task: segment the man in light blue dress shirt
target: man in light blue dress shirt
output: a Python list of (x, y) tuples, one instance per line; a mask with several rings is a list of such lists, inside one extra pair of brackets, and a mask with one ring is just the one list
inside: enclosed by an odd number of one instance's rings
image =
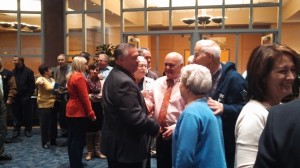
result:
[(112, 69), (112, 67), (108, 65), (110, 60), (111, 59), (107, 56), (109, 55), (104, 54), (100, 54), (98, 58), (97, 57), (97, 61), (99, 66), (100, 72), (99, 72), (102, 79), (105, 80), (108, 75)]

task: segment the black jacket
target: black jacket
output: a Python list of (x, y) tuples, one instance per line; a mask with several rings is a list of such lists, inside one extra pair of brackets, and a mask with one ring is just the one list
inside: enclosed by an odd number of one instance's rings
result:
[(298, 99), (288, 103), (275, 106), (270, 109), (266, 125), (262, 133), (260, 138), (258, 151), (257, 158), (255, 163), (254, 168), (299, 168), (300, 166), (300, 110), (300, 99)]
[(15, 76), (16, 86), (17, 84), (17, 93), (16, 97), (24, 97), (29, 98), (33, 95), (35, 88), (35, 80), (33, 71), (24, 65), (20, 68), (16, 68), (12, 71), (14, 76)]
[(116, 65), (106, 79), (105, 83), (104, 83), (102, 100), (104, 113), (104, 120), (101, 133), (101, 150), (109, 159), (120, 162), (127, 163), (140, 162), (147, 158), (149, 148), (148, 144), (151, 136), (158, 134), (159, 126), (157, 122), (147, 116), (146, 111), (146, 107), (144, 99), (139, 90), (130, 73), (124, 69), (117, 65)]

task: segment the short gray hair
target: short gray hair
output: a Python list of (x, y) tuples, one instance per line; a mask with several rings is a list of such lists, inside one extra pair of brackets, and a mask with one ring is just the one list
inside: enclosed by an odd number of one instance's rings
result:
[(218, 44), (215, 41), (208, 39), (203, 40), (205, 39), (201, 40), (199, 40), (196, 44), (196, 46), (199, 46), (200, 44), (202, 52), (207, 52), (212, 54), (214, 58), (214, 59), (220, 61), (221, 51), (221, 50)]
[(108, 63), (109, 61), (110, 63), (110, 58), (107, 54), (103, 53), (101, 53), (97, 56), (100, 58), (100, 55), (104, 56), (104, 57)]
[(130, 48), (136, 48), (134, 44), (126, 43), (122, 43), (118, 44), (115, 48), (114, 53), (115, 60), (117, 60), (122, 57), (123, 57), (123, 58), (128, 56), (129, 51), (127, 50)]
[(191, 65), (187, 65), (181, 69), (181, 82), (185, 87), (189, 88), (192, 93), (196, 95), (206, 95), (210, 90), (212, 86), (211, 74), (209, 70), (205, 67), (201, 65), (193, 64), (189, 64)]

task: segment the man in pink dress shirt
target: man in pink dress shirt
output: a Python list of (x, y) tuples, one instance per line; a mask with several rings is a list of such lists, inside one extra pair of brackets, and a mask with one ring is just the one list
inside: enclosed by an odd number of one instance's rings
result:
[(166, 55), (164, 63), (165, 67), (165, 72), (166, 76), (161, 77), (157, 79), (154, 83), (153, 91), (154, 115), (158, 120), (160, 110), (164, 99), (165, 93), (168, 87), (167, 82), (168, 79), (172, 79), (174, 82), (174, 86), (173, 86), (168, 106), (167, 108), (166, 121), (164, 126), (160, 125), (160, 133), (157, 138), (156, 147), (157, 156), (156, 154), (157, 160), (157, 168), (172, 168), (172, 158), (171, 154), (172, 144), (172, 139), (173, 131), (176, 125), (176, 123), (185, 105), (180, 93), (179, 89), (180, 81), (180, 73), (183, 66), (183, 58), (180, 54), (175, 52), (171, 52)]

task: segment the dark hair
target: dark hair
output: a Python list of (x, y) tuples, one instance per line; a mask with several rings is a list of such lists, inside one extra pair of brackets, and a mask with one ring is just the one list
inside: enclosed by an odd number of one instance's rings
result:
[(24, 64), (24, 57), (20, 56), (13, 56), (17, 58), (18, 58), (20, 62)]
[(38, 68), (39, 73), (43, 76), (45, 73), (46, 72), (49, 70), (49, 66), (45, 64), (41, 64)]
[(269, 75), (271, 72), (274, 65), (275, 61), (281, 58), (285, 55), (287, 55), (291, 57), (294, 64), (295, 64), (296, 70), (296, 74), (298, 73), (300, 66), (299, 59), (299, 55), (292, 49), (286, 46), (279, 44), (271, 44), (269, 45), (264, 45), (256, 47), (252, 52), (247, 65), (247, 70), (248, 92), (248, 99), (252, 99), (256, 100), (261, 101), (265, 100), (266, 92), (268, 86), (266, 86), (266, 79)]
[(93, 70), (97, 68), (98, 67), (97, 64), (93, 63), (88, 65), (88, 70)]
[(117, 45), (114, 51), (114, 56), (116, 61), (117, 60), (121, 57), (126, 57), (128, 54), (128, 49), (131, 48), (135, 48), (135, 45), (134, 44), (126, 43), (121, 43)]
[(78, 55), (84, 57), (87, 61), (88, 63), (90, 59), (90, 54), (87, 52), (83, 52), (85, 51), (82, 52)]

